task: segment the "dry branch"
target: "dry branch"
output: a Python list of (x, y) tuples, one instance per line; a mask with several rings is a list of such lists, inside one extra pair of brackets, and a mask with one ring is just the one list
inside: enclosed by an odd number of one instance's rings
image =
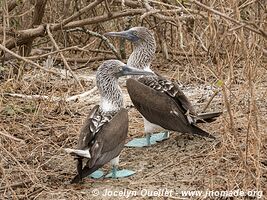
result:
[[(105, 56), (101, 56), (89, 58), (70, 58), (66, 57), (66, 60), (69, 62), (87, 63), (93, 62), (106, 60), (111, 59), (116, 59), (116, 57), (111, 55), (103, 55)], [(59, 58), (55, 58), (55, 60), (60, 61), (62, 60)]]
[(62, 98), (61, 97), (57, 97), (42, 95), (27, 95), (23, 94), (9, 93), (3, 93), (3, 95), (7, 96), (20, 98), (24, 99), (33, 100), (45, 100), (53, 102), (58, 102), (62, 100)]
[[(80, 75), (76, 75), (79, 80), (89, 81), (91, 82), (95, 80), (95, 76)], [(58, 72), (59, 73), (63, 74), (62, 75), (61, 78), (73, 77), (71, 73), (70, 72), (70, 71), (64, 69), (64, 70), (59, 69)]]
[[(45, 35), (46, 25), (41, 25), (36, 28), (19, 31), (16, 33), (15, 34), (17, 38), (12, 39), (7, 42), (6, 47), (9, 49), (11, 49), (18, 45), (18, 46), (22, 45), (35, 38), (41, 36)], [(89, 11), (90, 10), (91, 10), (103, 1), (104, 0), (96, 0), (84, 8), (74, 14), (68, 18), (64, 20), (60, 23), (54, 24), (51, 28), (52, 31), (60, 30), (64, 25), (77, 18), (84, 13)]]
[(72, 29), (68, 30), (68, 32), (79, 31), (84, 32), (88, 34), (99, 38), (103, 40), (104, 41), (106, 46), (114, 53), (117, 58), (117, 59), (121, 60), (120, 56), (113, 44), (109, 42), (108, 38), (105, 37), (105, 36), (93, 31), (91, 31), (87, 29), (79, 28), (74, 28), (76, 29)]
[[(65, 58), (63, 54), (61, 53), (63, 52), (59, 52), (60, 55), (66, 68), (67, 68), (72, 75), (75, 80), (84, 91), (84, 88), (81, 83), (73, 72)], [(58, 52), (60, 49), (53, 37), (50, 31), (49, 25), (47, 25), (47, 33), (50, 39), (55, 47)]]
[[(24, 0), (18, 0), (20, 1), (16, 0), (12, 0), (10, 1), (9, 1), (7, 6), (8, 8), (8, 12), (10, 12), (16, 8), (18, 6), (24, 3)], [(3, 10), (1, 8), (0, 13), (1, 15), (3, 11)]]
[(97, 87), (96, 86), (90, 90), (85, 92), (81, 94), (75, 95), (67, 98), (66, 101), (67, 102), (76, 101), (83, 102), (86, 98), (86, 97), (90, 96), (97, 91)]
[(32, 65), (38, 68), (39, 69), (40, 69), (49, 73), (51, 73), (57, 75), (58, 75), (58, 72), (51, 69), (49, 69), (45, 68), (34, 62), (30, 60), (15, 53), (8, 49), (2, 45), (0, 43), (0, 49), (10, 54), (16, 58)]
[(144, 10), (146, 9), (133, 9), (124, 11), (118, 12), (116, 12), (112, 13), (112, 16), (110, 16), (107, 14), (101, 15), (103, 16), (98, 16), (93, 18), (83, 19), (85, 20), (80, 20), (72, 22), (71, 22), (63, 27), (64, 29), (68, 29), (77, 27), (87, 25), (95, 24), (104, 22), (109, 21), (113, 19), (129, 16), (140, 15), (147, 11)]
[[(38, 59), (50, 56), (54, 54), (56, 54), (60, 52), (75, 50), (76, 51), (81, 51), (89, 53), (90, 52), (94, 52), (108, 54), (112, 54), (112, 51), (96, 49), (86, 49), (86, 47), (72, 46), (68, 47), (67, 47), (63, 49), (53, 51), (48, 53), (42, 54), (33, 55), (29, 57), (25, 57), (28, 59), (35, 60), (33, 59)], [(97, 61), (97, 60), (98, 59), (94, 60)], [(90, 59), (89, 60), (90, 62)]]
[(105, 0), (96, 0), (87, 6), (83, 8), (77, 12), (75, 13), (71, 16), (64, 20), (60, 23), (57, 24), (53, 26), (52, 30), (58, 30), (62, 28), (60, 27), (64, 27), (67, 24), (80, 16), (85, 13), (88, 12), (94, 8), (102, 2)]
[[(125, 0), (123, 2), (125, 6), (132, 7), (130, 8), (135, 8), (140, 7), (140, 1)], [(114, 3), (118, 4), (116, 5), (121, 5), (122, 4), (122, 0), (114, 0)]]
[(209, 11), (226, 19), (234, 23), (251, 31), (258, 34), (263, 36), (263, 37), (267, 38), (267, 33), (263, 30), (259, 28), (256, 29), (250, 26), (244, 22), (241, 22), (232, 18), (225, 14), (220, 12), (205, 5), (195, 0), (190, 0), (190, 2), (195, 4)]
[[(97, 87), (95, 86), (90, 90), (77, 95), (74, 95), (69, 97), (63, 98), (64, 97), (59, 97), (43, 95), (27, 95), (23, 94), (9, 93), (3, 93), (3, 95), (13, 97), (29, 100), (45, 100), (51, 102), (69, 102), (76, 101), (83, 102), (88, 98), (86, 97), (91, 96), (97, 91)], [(93, 97), (92, 99), (94, 99)]]
[(31, 180), (25, 180), (27, 181), (23, 181), (15, 183), (14, 184), (1, 187), (0, 186), (0, 190), (4, 190), (10, 187), (13, 188), (19, 187), (23, 185), (25, 185), (32, 182)]
[(0, 130), (0, 135), (2, 135), (17, 142), (20, 142), (25, 143), (25, 141), (16, 137), (13, 136), (7, 133), (1, 132)]
[[(87, 25), (101, 23), (113, 19), (127, 16), (131, 16), (143, 14), (146, 11), (143, 9), (133, 9), (135, 10), (131, 10), (120, 12), (116, 12), (111, 15), (113, 16), (104, 15), (86, 19), (82, 20), (74, 21), (69, 23), (64, 26), (60, 26), (59, 27), (60, 23), (52, 25), (50, 26), (51, 31), (56, 31), (62, 29), (69, 29)], [(25, 44), (30, 38), (34, 38), (44, 36), (46, 33), (46, 25), (44, 24), (39, 26), (35, 28), (24, 30), (17, 31), (17, 33), (15, 33), (16, 37), (7, 41), (6, 47), (9, 49), (15, 48), (13, 47), (18, 46)]]
[[(31, 28), (35, 26), (40, 25), (44, 16), (46, 3), (47, 3), (47, 0), (36, 0), (35, 3), (34, 11), (31, 25), (30, 26)], [(30, 54), (32, 49), (32, 45), (35, 38), (30, 38), (24, 45), (20, 47), (20, 55), (25, 56), (31, 55)]]

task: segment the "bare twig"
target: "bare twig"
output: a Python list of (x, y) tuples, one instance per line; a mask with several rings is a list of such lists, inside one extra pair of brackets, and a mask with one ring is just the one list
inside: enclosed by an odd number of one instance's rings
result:
[(204, 113), (214, 98), (219, 92), (217, 89), (216, 92), (215, 90), (212, 96), (211, 96), (209, 100), (205, 106), (202, 111)]
[[(67, 68), (72, 75), (73, 77), (83, 90), (84, 90), (84, 88), (81, 83), (78, 79), (77, 77), (72, 70), (68, 64), (68, 63), (65, 58), (63, 54), (61, 53), (63, 52), (59, 52), (60, 55), (66, 68)], [(53, 37), (50, 31), (49, 25), (47, 25), (47, 33), (49, 37), (56, 49), (57, 50), (59, 51), (60, 49)]]
[(96, 86), (90, 90), (85, 92), (81, 94), (75, 95), (67, 98), (66, 101), (67, 102), (74, 101), (78, 101), (79, 99), (79, 102), (84, 101), (85, 98), (86, 100), (86, 97), (90, 96), (97, 91), (97, 87)]
[(11, 187), (12, 188), (14, 188), (22, 186), (32, 182), (31, 180), (27, 180), (19, 182), (9, 185), (5, 185), (7, 186), (0, 187), (0, 190), (4, 190)]
[(79, 31), (84, 32), (88, 34), (99, 38), (103, 40), (108, 48), (111, 49), (111, 50), (118, 59), (121, 60), (120, 56), (113, 44), (109, 42), (108, 38), (107, 38), (104, 36), (96, 32), (92, 31), (91, 31), (87, 29), (79, 28), (79, 27), (77, 28), (68, 30), (68, 32)]
[[(70, 22), (64, 26), (61, 27), (61, 23), (51, 26), (51, 31), (56, 31), (62, 29), (69, 29), (87, 25), (99, 23), (122, 17), (129, 16), (139, 15), (144, 13), (146, 11), (143, 9), (132, 9), (134, 10), (130, 10), (121, 12), (116, 12), (111, 15), (113, 16), (104, 15), (86, 19), (75, 21)], [(47, 33), (45, 32), (46, 28), (46, 25), (44, 24), (39, 26), (35, 28), (24, 30), (17, 31), (16, 35), (15, 33), (16, 38), (11, 39), (7, 42), (6, 46), (8, 49), (12, 49), (16, 46), (24, 44), (30, 39), (28, 38), (34, 38), (38, 37), (43, 36)], [(0, 29), (4, 29), (2, 28), (0, 28)]]
[(8, 49), (2, 45), (0, 43), (0, 49), (10, 54), (16, 58), (32, 65), (38, 68), (39, 69), (40, 69), (49, 73), (51, 73), (57, 75), (58, 75), (58, 72), (55, 71), (50, 69), (45, 68), (34, 62), (30, 60), (15, 53)]
[[(8, 3), (8, 12), (10, 12), (15, 9), (18, 5), (22, 5), (24, 2), (24, 0), (19, 0), (21, 1), (15, 0), (10, 0)], [(0, 13), (1, 15), (3, 11), (3, 10), (1, 8)]]
[[(85, 63), (88, 63), (97, 61), (101, 61), (111, 59), (116, 59), (116, 56), (108, 55), (103, 55), (105, 56), (101, 56), (89, 58), (64, 58), (69, 62)], [(62, 60), (59, 58), (55, 58), (55, 60)], [(81, 67), (78, 68), (81, 69)], [(84, 68), (83, 66), (82, 68)]]
[(45, 100), (51, 102), (58, 102), (62, 101), (66, 102), (77, 101), (82, 102), (86, 100), (87, 99), (86, 97), (90, 96), (97, 91), (97, 87), (96, 86), (90, 90), (80, 94), (71, 96), (66, 98), (52, 96), (40, 95), (27, 95), (23, 94), (9, 93), (5, 93), (2, 95), (13, 97), (25, 99), (34, 100)]
[(49, 56), (54, 54), (58, 54), (57, 53), (66, 51), (75, 50), (81, 51), (89, 53), (90, 52), (95, 52), (107, 54), (112, 54), (112, 51), (96, 49), (85, 49), (85, 47), (74, 46), (70, 46), (72, 47), (68, 47), (63, 49), (58, 50), (43, 54), (35, 55), (28, 57), (25, 58), (30, 59), (38, 59)]
[(16, 137), (13, 136), (7, 133), (1, 132), (0, 130), (0, 135), (2, 135), (6, 137), (15, 141), (25, 143), (25, 141)]
[(3, 95), (7, 96), (20, 98), (24, 99), (35, 100), (47, 100), (53, 102), (57, 102), (62, 100), (62, 98), (60, 97), (47, 96), (43, 95), (27, 95), (23, 94), (9, 93), (3, 93)]
[(62, 21), (62, 22), (51, 27), (52, 30), (58, 30), (62, 27), (63, 27), (67, 24), (75, 19), (76, 19), (84, 13), (85, 13), (91, 10), (101, 3), (102, 2), (105, 0), (96, 0), (87, 6), (81, 9), (77, 12), (73, 14), (73, 15)]
[(267, 38), (267, 34), (264, 30), (260, 29), (256, 29), (250, 26), (244, 22), (241, 22), (232, 18), (225, 14), (220, 12), (205, 5), (195, 0), (190, 0), (190, 2), (195, 4), (209, 11), (226, 19), (238, 25), (242, 26), (247, 29), (258, 34), (263, 36), (263, 37)]

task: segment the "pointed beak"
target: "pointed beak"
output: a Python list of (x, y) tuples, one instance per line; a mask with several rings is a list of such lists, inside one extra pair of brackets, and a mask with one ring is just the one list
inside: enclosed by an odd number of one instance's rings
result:
[(120, 75), (120, 76), (135, 75), (156, 75), (152, 72), (150, 72), (142, 70), (136, 68), (130, 67), (126, 65), (122, 67), (124, 68), (123, 69)]
[(135, 35), (133, 34), (131, 30), (126, 30), (128, 31), (114, 32), (109, 32), (104, 34), (104, 36), (118, 37), (126, 39), (132, 42), (134, 42), (140, 39)]

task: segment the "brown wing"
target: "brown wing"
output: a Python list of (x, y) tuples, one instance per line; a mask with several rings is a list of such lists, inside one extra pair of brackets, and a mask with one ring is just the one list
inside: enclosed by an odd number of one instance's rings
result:
[[(133, 103), (137, 109), (146, 119), (152, 123), (159, 125), (165, 129), (183, 132), (188, 132), (190, 125), (184, 114), (184, 109), (176, 103), (174, 99), (164, 92), (164, 90), (158, 90), (157, 88), (153, 88), (133, 79), (127, 79), (127, 89)], [(141, 81), (145, 81), (145, 77), (143, 77)]]
[(189, 111), (190, 114), (195, 116), (197, 114), (196, 113), (191, 103), (179, 87), (178, 84), (175, 83), (166, 79), (166, 78), (159, 76), (147, 76), (139, 78), (139, 82), (143, 83), (143, 84), (152, 88), (158, 91), (166, 94), (170, 97), (184, 110), (183, 112), (185, 113)]
[(94, 144), (91, 149), (92, 159), (90, 159), (88, 163), (89, 167), (91, 167), (97, 163), (98, 164), (104, 164), (108, 162), (119, 154), (122, 149), (126, 139), (128, 130), (128, 114), (126, 109), (122, 108), (108, 123), (104, 124), (102, 128), (96, 136)]
[(122, 108), (110, 121), (103, 124), (101, 129), (97, 133), (93, 141), (91, 142), (92, 144), (91, 149), (90, 147), (91, 159), (87, 163), (87, 164), (81, 171), (72, 181), (72, 183), (76, 183), (80, 181), (80, 179), (87, 176), (95, 171), (111, 160), (119, 155), (124, 146), (128, 131), (128, 114), (126, 109)]
[(132, 79), (128, 79), (126, 85), (127, 83), (127, 89), (131, 99), (133, 103), (137, 109), (146, 119), (152, 123), (156, 124), (168, 130), (179, 131), (179, 132), (196, 134), (207, 137), (214, 138), (207, 132), (195, 126), (189, 122), (187, 117), (185, 114), (185, 109), (177, 103), (176, 99), (171, 97), (163, 90), (155, 89), (148, 86), (136, 80)]

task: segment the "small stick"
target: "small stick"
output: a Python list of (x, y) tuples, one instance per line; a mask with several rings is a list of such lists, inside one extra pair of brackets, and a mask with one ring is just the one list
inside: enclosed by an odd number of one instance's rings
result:
[(7, 186), (0, 187), (0, 190), (4, 190), (10, 187), (13, 188), (21, 186), (26, 184), (32, 182), (31, 180), (27, 180), (25, 181), (19, 182), (9, 185), (5, 185)]
[(40, 195), (39, 194), (44, 190), (44, 188), (40, 188), (27, 195), (25, 196), (28, 197), (35, 196), (34, 199), (36, 198), (36, 194)]
[(97, 91), (97, 87), (95, 85), (95, 87), (88, 91), (84, 92), (84, 93), (72, 96), (66, 99), (66, 102), (74, 101), (81, 100), (81, 99), (90, 95)]
[(42, 95), (27, 95), (23, 94), (9, 93), (3, 93), (3, 95), (14, 97), (23, 98), (21, 99), (40, 100), (47, 100), (52, 102), (56, 102), (63, 101), (68, 102), (80, 100), (80, 101), (85, 99), (84, 98), (88, 96), (93, 94), (96, 90), (97, 92), (97, 88), (96, 86), (90, 90), (80, 94), (71, 96), (67, 98), (64, 100), (63, 98), (59, 97), (50, 96)]
[(25, 143), (25, 141), (16, 137), (13, 136), (7, 133), (4, 133), (0, 131), (0, 134), (6, 137), (18, 142), (22, 142)]
[(61, 98), (59, 97), (52, 97), (54, 96), (50, 97), (45, 95), (27, 95), (23, 94), (11, 93), (3, 93), (3, 95), (14, 97), (23, 98), (21, 99), (26, 99), (35, 100), (33, 99), (40, 100), (48, 100), (53, 102), (56, 101), (61, 101)]
[(217, 89), (216, 92), (215, 90), (213, 94), (205, 106), (202, 112), (204, 113), (214, 98), (219, 92)]

